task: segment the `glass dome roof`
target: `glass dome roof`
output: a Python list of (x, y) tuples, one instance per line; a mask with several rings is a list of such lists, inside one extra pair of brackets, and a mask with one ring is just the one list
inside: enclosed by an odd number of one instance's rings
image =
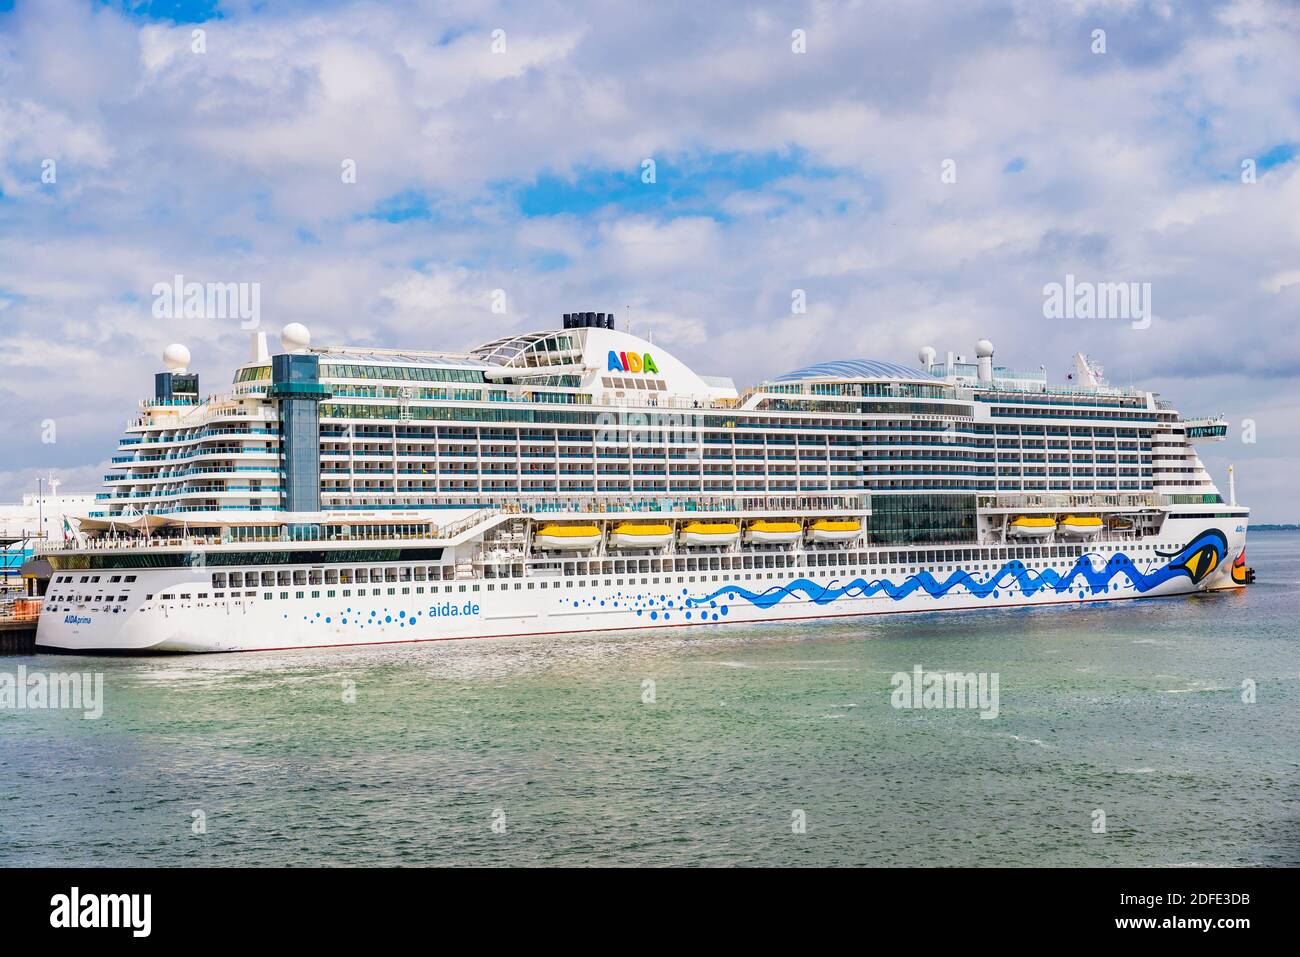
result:
[(833, 378), (838, 379), (886, 379), (925, 380), (936, 378), (922, 369), (885, 361), (862, 359), (825, 362), (812, 365), (777, 376), (771, 381), (780, 382)]

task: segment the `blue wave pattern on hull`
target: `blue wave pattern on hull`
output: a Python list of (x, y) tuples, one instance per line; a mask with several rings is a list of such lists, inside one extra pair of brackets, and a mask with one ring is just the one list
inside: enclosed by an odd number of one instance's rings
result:
[(756, 593), (735, 584), (723, 587), (703, 596), (686, 600), (686, 607), (713, 602), (724, 596), (731, 600), (737, 596), (764, 610), (800, 593), (816, 605), (827, 605), (842, 597), (872, 597), (881, 593), (898, 602), (920, 590), (935, 598), (943, 598), (960, 585), (977, 598), (999, 597), (1003, 589), (1015, 584), (1027, 597), (1048, 589), (1059, 595), (1078, 589), (1079, 598), (1119, 589), (1116, 578), (1124, 575), (1137, 593), (1145, 593), (1175, 578), (1186, 577), (1197, 583), (1218, 566), (1226, 552), (1226, 538), (1219, 530), (1207, 530), (1171, 557), (1169, 562), (1150, 572), (1141, 571), (1126, 554), (1116, 553), (1100, 568), (1095, 568), (1089, 555), (1081, 556), (1070, 569), (1063, 573), (1051, 568), (1035, 571), (1018, 561), (1007, 562), (1000, 570), (982, 579), (965, 570), (956, 570), (941, 582), (926, 570), (912, 575), (899, 584), (883, 578), (870, 581), (859, 578), (841, 586), (800, 579)]

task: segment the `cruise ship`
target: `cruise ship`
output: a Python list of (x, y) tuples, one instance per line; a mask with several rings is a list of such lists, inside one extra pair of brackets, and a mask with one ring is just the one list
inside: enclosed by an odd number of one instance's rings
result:
[(36, 643), (43, 648), (82, 652), (228, 652), (641, 629), (1103, 602), (1246, 586), (1247, 508), (1220, 494), (1193, 447), (1227, 435), (1222, 418), (1186, 419), (1156, 394), (1109, 385), (1089, 357), (1076, 355), (1066, 383), (1050, 386), (1045, 372), (996, 367), (990, 341), (977, 342), (973, 358), (922, 347), (916, 365), (835, 357), (738, 390), (731, 379), (701, 374), (661, 345), (616, 328), (611, 313), (567, 313), (556, 328), (497, 339), (467, 353), (314, 346), (298, 322), (284, 327), (276, 355), (260, 332), (228, 391), (204, 397), (184, 345), (168, 346), (152, 391), (125, 432), (96, 505), (67, 539), (39, 549), (50, 568)]

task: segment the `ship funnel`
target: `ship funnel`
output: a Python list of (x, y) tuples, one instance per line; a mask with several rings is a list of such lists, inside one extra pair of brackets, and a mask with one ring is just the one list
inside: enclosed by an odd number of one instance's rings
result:
[(601, 312), (577, 312), (569, 314), (564, 314), (564, 328), (568, 329), (587, 328), (614, 329), (614, 314)]

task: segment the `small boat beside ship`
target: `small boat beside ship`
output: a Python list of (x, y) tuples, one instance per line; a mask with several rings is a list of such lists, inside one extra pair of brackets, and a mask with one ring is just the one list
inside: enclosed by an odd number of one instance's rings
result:
[[(1067, 515), (1059, 518), (1049, 515), (1021, 515), (1008, 522), (1005, 536), (1010, 540), (1046, 540), (1052, 538), (1079, 540), (1094, 537), (1103, 530), (1104, 524), (1101, 518), (1094, 516)], [(1128, 521), (1126, 526), (1112, 524), (1112, 529), (1128, 531), (1132, 529), (1132, 523)]]
[(1102, 520), (1095, 516), (1082, 516), (1068, 515), (1058, 523), (1058, 532), (1063, 536), (1076, 539), (1091, 538), (1096, 536), (1102, 531)]
[(1057, 523), (1055, 518), (1051, 516), (1019, 516), (1012, 521), (1008, 527), (1007, 538), (1030, 539), (1036, 539), (1047, 538), (1057, 531)]
[(732, 522), (713, 522), (691, 521), (682, 528), (679, 538), (682, 544), (690, 546), (715, 546), (734, 544), (740, 537), (740, 527)]
[(622, 549), (626, 548), (641, 549), (660, 549), (668, 545), (673, 540), (673, 531), (671, 525), (660, 523), (633, 523), (625, 522), (617, 525), (610, 531), (608, 543), (611, 547)]
[(745, 541), (752, 544), (788, 544), (797, 542), (801, 538), (803, 531), (802, 523), (795, 521), (779, 521), (760, 519), (750, 523), (745, 532)]
[(602, 536), (599, 528), (594, 525), (573, 525), (547, 524), (538, 530), (534, 538), (535, 545), (539, 548), (560, 551), (577, 551), (591, 549), (599, 543)]
[(821, 519), (811, 523), (809, 527), (809, 540), (815, 543), (837, 543), (854, 541), (862, 535), (862, 523), (856, 520)]

